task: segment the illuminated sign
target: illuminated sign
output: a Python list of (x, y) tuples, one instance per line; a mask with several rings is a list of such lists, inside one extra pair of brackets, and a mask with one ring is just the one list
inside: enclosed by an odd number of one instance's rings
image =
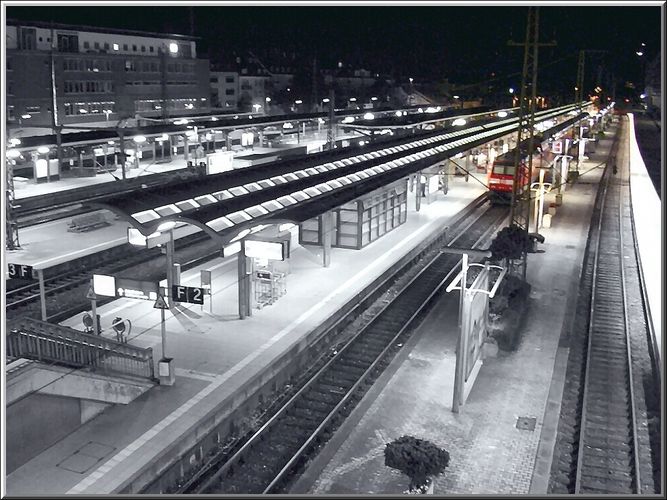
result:
[(116, 297), (121, 297), (155, 301), (157, 298), (159, 288), (158, 283), (149, 281), (144, 281), (122, 278), (117, 278), (115, 282), (116, 287), (115, 292)]
[(233, 162), (234, 152), (228, 151), (224, 151), (222, 152), (207, 155), (207, 168), (206, 172), (208, 176), (209, 175), (232, 170), (233, 168)]
[(276, 260), (284, 260), (286, 252), (285, 243), (287, 242), (272, 242), (266, 241), (244, 240), (244, 254), (248, 257)]
[(103, 275), (93, 274), (93, 291), (95, 295), (99, 295), (112, 297), (116, 297), (116, 281), (114, 276)]
[(222, 255), (221, 255), (223, 258), (231, 256), (240, 252), (241, 250), (241, 243), (240, 241), (236, 241), (222, 248)]

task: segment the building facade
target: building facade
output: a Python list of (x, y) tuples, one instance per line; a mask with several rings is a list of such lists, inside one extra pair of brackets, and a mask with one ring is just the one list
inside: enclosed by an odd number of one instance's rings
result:
[(226, 110), (237, 110), (239, 97), (239, 76), (237, 72), (229, 71), (210, 71), (211, 107)]
[(121, 118), (177, 116), (210, 111), (209, 70), (208, 59), (197, 59), (195, 39), (191, 37), (68, 26), (8, 21), (6, 28), (6, 58), (7, 118), (10, 125), (25, 127), (47, 127), (52, 125), (53, 91), (55, 90), (58, 124), (66, 124), (93, 122), (116, 122)]

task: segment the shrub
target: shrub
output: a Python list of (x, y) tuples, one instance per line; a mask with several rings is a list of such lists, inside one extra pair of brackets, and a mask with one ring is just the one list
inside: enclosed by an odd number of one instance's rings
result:
[(407, 475), (410, 479), (410, 489), (415, 489), (427, 484), (427, 478), (436, 476), (442, 473), (449, 464), (449, 453), (445, 450), (428, 441), (419, 439), (412, 436), (404, 436), (386, 445), (384, 452), (386, 466), (397, 469)]

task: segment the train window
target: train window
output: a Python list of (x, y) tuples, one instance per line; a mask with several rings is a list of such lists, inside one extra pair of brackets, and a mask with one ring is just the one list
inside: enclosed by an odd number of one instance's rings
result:
[(372, 170), (375, 174), (379, 174), (385, 171), (384, 170), (384, 169), (379, 166), (375, 166), (377, 167), (373, 167), (369, 170)]
[(350, 159), (346, 158), (341, 160), (344, 165), (349, 166), (355, 164)]
[(373, 158), (378, 158), (382, 156), (377, 152), (375, 151), (370, 153)]
[(328, 171), (328, 170), (326, 167), (319, 165), (313, 168), (320, 173), (324, 173)]
[(343, 186), (352, 184), (352, 181), (346, 177), (343, 177), (336, 179), (339, 183), (340, 182)]
[(326, 184), (334, 189), (342, 188), (343, 184), (337, 180), (333, 179), (335, 180), (328, 181)]
[(354, 163), (358, 163), (362, 161), (362, 160), (361, 156), (355, 156), (349, 159)]
[(250, 192), (258, 191), (262, 189), (262, 187), (257, 183), (253, 183), (255, 182), (251, 183), (245, 184), (242, 186)]
[[(308, 173), (304, 170), (299, 170), (292, 173), (298, 178), (304, 178), (309, 176), (310, 174)], [(288, 178), (286, 177), (290, 174), (286, 174), (285, 177)]]
[(272, 181), (268, 179), (264, 179), (257, 182), (262, 188), (266, 188), (270, 187), (275, 186), (275, 183)]
[(353, 174), (357, 176), (361, 179), (366, 179), (370, 176), (364, 171), (360, 171), (355, 174)]
[(277, 201), (275, 200), (271, 200), (261, 204), (264, 208), (271, 212), (277, 210), (284, 207)]
[(345, 166), (345, 164), (343, 164), (340, 160), (338, 161), (332, 162), (339, 168), (341, 168)]
[(316, 189), (320, 190), (320, 192), (328, 192), (334, 190), (326, 183), (322, 183), (315, 186)]
[(318, 189), (315, 187), (310, 187), (308, 188), (303, 191), (311, 197), (314, 197), (322, 194), (322, 192)]
[(361, 176), (360, 174), (364, 174), (370, 177), (371, 176), (373, 176), (377, 174), (377, 172), (376, 172), (370, 168), (369, 169), (365, 169), (364, 171), (357, 173)]
[(299, 177), (293, 173), (287, 173), (282, 176), (283, 177), (288, 181), (294, 181), (299, 179)]
[(309, 175), (316, 175), (320, 172), (314, 168), (308, 168), (304, 171)]
[(354, 174), (349, 174), (346, 178), (354, 182), (358, 182), (360, 179), (360, 177), (358, 175)]
[(493, 168), (493, 172), (494, 174), (505, 175), (514, 175), (514, 171), (515, 169), (513, 165), (508, 165), (498, 164), (498, 162), (495, 162)]

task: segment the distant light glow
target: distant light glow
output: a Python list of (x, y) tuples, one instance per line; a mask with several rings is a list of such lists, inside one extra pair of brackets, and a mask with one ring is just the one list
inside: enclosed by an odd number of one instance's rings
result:
[(466, 124), (466, 120), (462, 118), (457, 118), (457, 119), (453, 121), (452, 125), (457, 126), (462, 126)]
[(354, 97), (353, 97), (348, 100), (351, 102), (356, 102), (356, 98)]
[(9, 141), (10, 145), (15, 146), (17, 146), (21, 144), (21, 140), (17, 138), (10, 138)]
[(138, 135), (133, 138), (133, 141), (138, 144), (146, 142), (146, 137), (142, 135)]
[(325, 98), (321, 101), (324, 103), (329, 103), (330, 101), (330, 99), (326, 98)]
[(293, 128), (293, 124), (289, 122), (285, 122), (282, 127), (285, 129), (291, 129)]
[(504, 118), (508, 116), (508, 113), (505, 111), (501, 111), (497, 113), (497, 116), (501, 118)]
[(22, 155), (21, 154), (17, 149), (10, 149), (6, 151), (6, 153), (7, 157), (12, 158), (17, 158)]
[(643, 56), (643, 52), (642, 51), (638, 51), (636, 52), (637, 56)]
[(300, 105), (298, 104), (302, 104), (302, 100), (295, 100), (295, 104)]
[(173, 42), (169, 44), (169, 51), (174, 54), (178, 52), (178, 44)]
[(119, 44), (114, 43), (113, 45), (113, 49), (114, 51), (118, 51), (119, 49)]
[(363, 115), (363, 119), (368, 120), (373, 120), (374, 118), (374, 114), (370, 112), (368, 112)]
[(354, 117), (348, 116), (349, 117), (345, 117), (342, 121), (342, 123), (350, 123), (354, 122)]
[[(29, 114), (25, 114), (21, 115), (22, 120), (23, 119), (27, 119), (31, 118), (31, 115)], [(82, 109), (81, 111), (83, 111)]]
[(49, 152), (49, 148), (46, 146), (41, 146), (36, 150), (41, 154), (45, 154)]

